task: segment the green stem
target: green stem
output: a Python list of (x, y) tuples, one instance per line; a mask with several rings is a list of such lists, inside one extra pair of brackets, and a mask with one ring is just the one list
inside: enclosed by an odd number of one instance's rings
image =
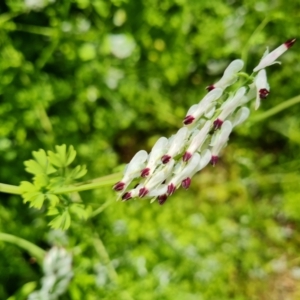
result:
[(258, 26), (254, 31), (250, 37), (248, 39), (244, 47), (243, 48), (241, 57), (244, 62), (244, 68), (246, 67), (247, 63), (247, 57), (249, 52), (249, 48), (250, 48), (252, 42), (258, 33), (262, 31), (265, 26), (271, 21), (271, 19), (268, 15)]
[(282, 111), (296, 104), (300, 103), (300, 95), (297, 96), (282, 103), (257, 116), (251, 118), (252, 124), (259, 122)]
[(10, 185), (8, 184), (0, 183), (0, 192), (12, 194), (21, 194), (21, 192), (19, 186)]
[(75, 186), (71, 186), (59, 188), (53, 191), (53, 193), (58, 194), (62, 194), (76, 192), (84, 191), (88, 190), (95, 189), (105, 186), (114, 184), (115, 183), (120, 179), (121, 179), (122, 173), (117, 173), (107, 176), (103, 177), (89, 183)]
[(26, 240), (19, 237), (13, 235), (0, 232), (0, 241), (7, 242), (15, 245), (27, 251), (41, 263), (42, 263), (43, 259), (45, 255), (45, 251), (39, 247), (32, 243)]
[[(52, 191), (52, 193), (59, 194), (63, 194), (68, 193), (77, 192), (94, 189), (109, 185), (112, 185), (122, 177), (122, 173), (120, 172), (118, 173), (112, 174), (92, 180), (89, 181), (85, 183), (80, 183), (76, 185), (72, 186), (62, 187)], [(22, 194), (22, 193), (19, 186), (10, 185), (8, 184), (0, 183), (0, 192), (12, 194), (18, 194), (18, 195)]]
[(57, 34), (57, 30), (52, 28), (39, 26), (24, 24), (14, 23), (14, 27), (10, 28), (7, 28), (7, 29), (15, 31), (20, 31), (34, 34), (41, 35), (49, 37), (55, 37)]

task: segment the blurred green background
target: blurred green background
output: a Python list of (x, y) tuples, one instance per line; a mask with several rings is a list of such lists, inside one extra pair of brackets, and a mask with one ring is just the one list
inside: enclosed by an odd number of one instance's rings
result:
[[(127, 163), (137, 150), (144, 149), (149, 151), (158, 137), (171, 135), (180, 128), (187, 109), (205, 94), (205, 87), (218, 79), (229, 62), (240, 57), (247, 60), (247, 71), (251, 73), (268, 45), (273, 49), (289, 38), (298, 37), (300, 25), (300, 7), (297, 1), (278, 1), (122, 0), (3, 0), (0, 6), (0, 182), (18, 185), (21, 180), (31, 180), (24, 170), (23, 161), (31, 158), (31, 151), (41, 149), (52, 150), (56, 144), (73, 144), (78, 153), (77, 162), (88, 165), (86, 180), (116, 172), (120, 164)], [(95, 210), (102, 206), (102, 212), (87, 221), (74, 220), (70, 229), (64, 232), (49, 229), (45, 212), (28, 208), (19, 196), (0, 195), (0, 231), (26, 239), (46, 250), (53, 245), (62, 245), (74, 255), (73, 269), (75, 274), (67, 292), (61, 299), (175, 299), (199, 300), (230, 299), (289, 300), (300, 299), (300, 186), (299, 182), (300, 106), (296, 105), (267, 118), (259, 118), (260, 114), (299, 94), (300, 78), (299, 41), (280, 59), (283, 65), (275, 65), (267, 69), (271, 91), (269, 97), (244, 125), (237, 128), (216, 168), (209, 167), (195, 177), (188, 191), (179, 191), (162, 206), (144, 201), (115, 202), (115, 196), (110, 187), (81, 193), (83, 201)], [(16, 292), (30, 282), (39, 282), (43, 274), (39, 264), (24, 249), (0, 241), (0, 299), (22, 300), (26, 293), (19, 297)]]

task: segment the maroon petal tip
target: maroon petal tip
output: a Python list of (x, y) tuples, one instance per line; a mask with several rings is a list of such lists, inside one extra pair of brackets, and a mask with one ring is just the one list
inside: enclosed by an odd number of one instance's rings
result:
[(220, 129), (223, 123), (223, 121), (219, 119), (217, 119), (213, 122), (214, 128), (215, 130)]
[(161, 159), (162, 163), (164, 164), (168, 163), (171, 159), (171, 156), (167, 155), (163, 155)]
[(117, 182), (113, 187), (114, 190), (117, 191), (122, 191), (124, 189), (125, 183), (123, 182)]
[(122, 200), (125, 201), (126, 201), (132, 198), (131, 196), (131, 192), (127, 192), (123, 195), (122, 196)]
[(167, 190), (167, 195), (169, 195), (169, 196), (173, 194), (175, 192), (176, 188), (174, 184), (172, 183), (168, 185)]
[(260, 99), (266, 99), (270, 92), (266, 89), (264, 88), (265, 89), (260, 89), (259, 91), (259, 95)]
[(185, 152), (182, 159), (183, 159), (184, 162), (187, 162), (192, 156), (192, 154), (188, 152)]
[(139, 192), (139, 197), (141, 198), (147, 195), (149, 191), (144, 187), (140, 189)]
[(215, 89), (214, 85), (210, 85), (206, 87), (206, 90), (209, 92), (214, 89)]
[(163, 205), (166, 201), (168, 197), (167, 194), (165, 194), (158, 196), (157, 200), (158, 198), (158, 203), (161, 205)]
[(284, 43), (285, 45), (288, 49), (293, 46), (296, 41), (296, 38), (292, 38), (294, 39), (290, 39), (288, 40)]
[(186, 125), (188, 125), (192, 123), (195, 119), (192, 115), (189, 115), (185, 117), (183, 123)]
[(141, 173), (141, 177), (145, 177), (144, 178), (148, 176), (149, 176), (150, 172), (150, 168), (146, 168), (142, 170)]
[(214, 156), (214, 154), (211, 158), (210, 164), (211, 163), (214, 167), (218, 161), (219, 157), (218, 156)]
[(191, 178), (188, 177), (182, 181), (182, 184), (181, 184), (184, 189), (188, 189), (191, 183)]

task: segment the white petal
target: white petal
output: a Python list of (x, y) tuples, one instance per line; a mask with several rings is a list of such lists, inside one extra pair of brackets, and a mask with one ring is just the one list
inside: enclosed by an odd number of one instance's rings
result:
[(230, 120), (232, 124), (233, 127), (235, 127), (242, 123), (248, 118), (250, 114), (250, 110), (246, 107), (241, 107)]
[(201, 170), (210, 162), (211, 158), (211, 151), (207, 149), (208, 150), (206, 150), (202, 153), (199, 165), (197, 169), (197, 171), (200, 171)]
[(194, 136), (187, 150), (186, 151), (192, 154), (198, 149), (201, 147), (207, 137), (209, 131), (212, 123), (209, 119), (204, 125), (202, 129)]
[(222, 120), (223, 121), (240, 105), (242, 98), (243, 98), (246, 91), (246, 89), (245, 87), (241, 87), (236, 93), (233, 98), (228, 99), (223, 105), (221, 108), (222, 108), (222, 111), (218, 117), (218, 119)]
[(223, 124), (219, 132), (216, 133), (216, 137), (213, 144), (211, 152), (213, 156), (217, 156), (222, 148), (224, 147), (227, 142), (227, 141), (232, 130), (232, 125), (230, 121), (226, 120)]
[(150, 176), (162, 156), (167, 152), (168, 144), (168, 139), (164, 137), (160, 137), (162, 138), (159, 138), (153, 147), (150, 154), (149, 155), (148, 164), (147, 162), (146, 168), (149, 168), (150, 170)]
[[(289, 48), (292, 44), (288, 46), (286, 44), (287, 42), (281, 45), (271, 52), (263, 56), (258, 65), (252, 70), (255, 72), (256, 72), (273, 64), (279, 56), (280, 56), (289, 49)], [(291, 41), (292, 40), (288, 41), (291, 42)]]
[(169, 149), (167, 153), (167, 155), (170, 155), (171, 157), (175, 156), (179, 153), (181, 152), (184, 147), (189, 134), (189, 131), (187, 127), (182, 127), (176, 134), (172, 141), (172, 142)]
[(223, 92), (223, 90), (219, 88), (215, 88), (206, 95), (199, 103), (196, 110), (193, 112), (192, 116), (194, 116), (196, 120), (197, 119), (198, 119), (205, 113), (213, 107), (212, 104), (215, 101), (220, 98)]
[(237, 77), (236, 74), (243, 68), (244, 64), (244, 62), (240, 59), (238, 59), (231, 62), (224, 72), (222, 78), (216, 83), (212, 85), (216, 88), (220, 88), (224, 89), (233, 84), (237, 81)]

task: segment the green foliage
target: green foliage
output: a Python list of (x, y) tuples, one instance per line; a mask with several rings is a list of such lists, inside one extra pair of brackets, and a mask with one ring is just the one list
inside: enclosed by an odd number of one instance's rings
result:
[[(162, 207), (142, 201), (116, 202), (111, 187), (75, 194), (55, 194), (57, 190), (75, 183), (87, 172), (82, 164), (87, 164), (90, 179), (114, 173), (119, 164), (127, 163), (137, 150), (151, 148), (158, 137), (171, 135), (179, 128), (188, 108), (202, 98), (205, 86), (217, 81), (227, 64), (232, 60), (241, 57), (247, 61), (246, 70), (251, 72), (268, 45), (272, 49), (287, 39), (299, 36), (300, 16), (297, 1), (180, 1), (162, 0), (124, 1), (84, 0), (46, 1), (5, 0), (0, 3), (0, 157), (1, 164), (0, 182), (17, 185), (21, 181), (25, 206), (19, 196), (0, 193), (0, 230), (22, 238), (47, 250), (53, 245), (64, 246), (73, 256), (74, 276), (67, 292), (61, 299), (135, 299), (240, 300), (299, 299), (299, 146), (300, 106), (296, 103), (287, 107), (282, 106), (262, 119), (260, 115), (298, 95), (300, 86), (299, 41), (280, 59), (283, 65), (274, 65), (268, 71), (271, 93), (246, 124), (237, 128), (218, 166), (206, 170), (193, 180), (190, 190), (180, 192)], [(44, 272), (36, 262), (36, 256), (26, 248), (0, 240), (0, 299), (23, 300), (38, 286)], [(80, 166), (69, 167), (75, 151), (59, 144), (74, 145), (77, 151), (76, 159)], [(51, 226), (66, 228), (72, 218), (72, 225), (65, 231), (55, 230), (48, 226), (50, 218)], [(23, 161), (26, 169), (33, 177), (32, 181), (24, 170)]]
[(87, 171), (85, 166), (81, 166), (79, 165), (71, 169), (67, 167), (75, 160), (76, 152), (73, 146), (68, 147), (64, 144), (60, 146), (55, 146), (56, 152), (48, 151), (48, 156), (42, 148), (38, 151), (33, 151), (34, 160), (25, 161), (26, 171), (34, 175), (33, 179), (33, 183), (26, 181), (21, 182), (20, 187), (25, 203), (29, 201), (29, 206), (37, 209), (41, 209), (47, 200), (46, 208), (48, 216), (55, 216), (55, 218), (49, 222), (49, 227), (56, 229), (60, 228), (64, 230), (68, 229), (71, 223), (70, 211), (79, 218), (87, 218), (88, 214), (83, 205), (77, 204), (72, 204), (72, 198), (67, 194), (56, 195), (56, 189), (67, 186), (71, 184), (76, 180), (84, 176)]

